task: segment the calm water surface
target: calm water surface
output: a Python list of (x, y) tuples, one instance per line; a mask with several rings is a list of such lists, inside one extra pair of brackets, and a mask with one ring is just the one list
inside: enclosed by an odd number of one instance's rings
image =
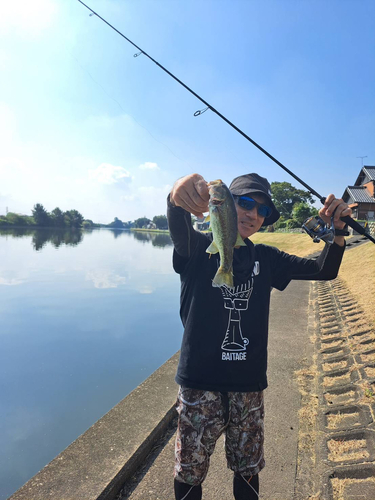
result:
[(70, 233), (26, 230), (0, 231), (0, 500), (5, 499), (36, 473), (179, 349), (182, 331), (179, 315), (179, 279), (171, 267), (172, 247), (169, 235), (162, 234), (104, 230)]

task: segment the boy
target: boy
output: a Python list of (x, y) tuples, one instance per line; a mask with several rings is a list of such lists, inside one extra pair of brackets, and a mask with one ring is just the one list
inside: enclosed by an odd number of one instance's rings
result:
[(203, 497), (201, 485), (207, 474), (210, 456), (220, 435), (225, 432), (225, 444), (228, 467), (234, 471), (233, 490), (235, 500), (251, 500), (259, 497), (259, 481), (258, 474), (265, 464), (263, 456), (264, 427), (263, 391), (266, 387), (268, 324), (271, 288), (284, 290), (291, 280), (330, 280), (337, 276), (345, 246), (342, 216), (351, 214), (350, 207), (330, 194), (319, 214), (327, 223), (334, 212), (336, 234), (334, 244), (325, 247), (317, 260), (299, 258), (265, 245), (254, 245), (249, 238), (261, 228), (277, 221), (280, 215), (272, 201), (270, 186), (267, 180), (257, 174), (248, 174), (235, 178), (229, 187), (235, 201), (239, 232), (246, 245), (235, 248), (233, 258), (234, 288), (212, 286), (212, 280), (219, 266), (219, 254), (209, 255), (205, 252), (212, 240), (212, 235), (193, 231), (190, 213), (200, 217), (208, 210), (209, 193), (206, 181), (199, 174), (192, 174), (177, 180), (168, 198), (168, 223), (174, 246), (173, 265), (181, 280), (181, 315), (184, 331), (176, 380), (180, 386), (177, 404), (179, 417), (176, 441), (176, 454), (174, 487), (176, 500), (199, 500)]

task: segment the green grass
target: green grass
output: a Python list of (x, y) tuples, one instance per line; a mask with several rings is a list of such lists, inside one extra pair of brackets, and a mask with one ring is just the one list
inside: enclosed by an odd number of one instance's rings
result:
[(161, 233), (165, 233), (169, 234), (169, 230), (152, 229), (134, 228), (129, 229), (132, 231), (143, 232), (152, 232)]

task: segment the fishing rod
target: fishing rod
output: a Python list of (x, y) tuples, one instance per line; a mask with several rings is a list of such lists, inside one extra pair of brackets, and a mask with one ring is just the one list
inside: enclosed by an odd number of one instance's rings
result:
[[(195, 112), (193, 116), (198, 116), (209, 110), (213, 112), (240, 134), (280, 167), (301, 184), (324, 205), (326, 198), (322, 196), (301, 179), (278, 160), (251, 138), (217, 110), (178, 78), (162, 65), (117, 29), (81, 0), (77, 0), (91, 12), (90, 16), (94, 15), (106, 24), (137, 49), (139, 52), (133, 55), (136, 57), (144, 55), (176, 81), (204, 104), (206, 108)], [(349, 216), (339, 218), (344, 222), (360, 234), (367, 238), (375, 244), (375, 239), (357, 222)]]

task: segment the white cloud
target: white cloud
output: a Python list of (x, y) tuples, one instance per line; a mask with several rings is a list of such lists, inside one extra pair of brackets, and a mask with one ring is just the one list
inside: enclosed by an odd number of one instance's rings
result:
[(127, 278), (119, 275), (108, 269), (96, 269), (90, 271), (86, 273), (86, 281), (92, 281), (95, 288), (102, 289), (116, 288), (119, 286), (123, 285), (127, 282)]
[(14, 278), (8, 279), (0, 277), (0, 285), (12, 286), (21, 284), (25, 281), (24, 280), (16, 279)]
[(148, 285), (144, 285), (140, 287), (138, 291), (142, 294), (152, 294), (154, 292), (154, 288), (152, 286)]
[(108, 163), (102, 163), (95, 169), (89, 171), (89, 178), (97, 180), (100, 183), (109, 185), (114, 184), (118, 182), (126, 180), (131, 181), (132, 177), (129, 171), (122, 167), (118, 166), (114, 166)]
[(158, 163), (150, 162), (146, 162), (140, 165), (139, 164), (139, 169), (144, 170), (160, 170), (160, 167), (156, 164)]

